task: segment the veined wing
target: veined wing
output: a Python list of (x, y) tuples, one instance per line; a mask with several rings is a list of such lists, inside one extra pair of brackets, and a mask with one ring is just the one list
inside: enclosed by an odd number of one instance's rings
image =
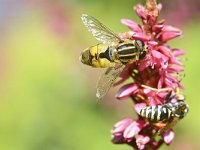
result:
[(81, 20), (82, 18), (83, 23), (96, 39), (102, 43), (109, 43), (115, 41), (121, 41), (120, 37), (113, 32), (103, 24), (95, 18), (86, 14), (82, 14)]
[(101, 75), (99, 79), (97, 84), (97, 88), (96, 97), (99, 99), (101, 99), (106, 95), (110, 88), (112, 86), (116, 79), (118, 77), (125, 67), (125, 65), (117, 65), (114, 67), (109, 67), (106, 71), (106, 72)]

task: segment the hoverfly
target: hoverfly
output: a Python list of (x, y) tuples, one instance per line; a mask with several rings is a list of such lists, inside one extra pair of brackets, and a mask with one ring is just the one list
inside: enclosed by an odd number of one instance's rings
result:
[(134, 61), (137, 61), (144, 58), (146, 55), (147, 47), (143, 42), (139, 40), (123, 39), (113, 32), (103, 24), (95, 18), (86, 14), (83, 14), (81, 18), (83, 22), (83, 23), (92, 34), (100, 43), (94, 46), (89, 47), (82, 52), (80, 58), (80, 59), (82, 63), (93, 67), (100, 68), (107, 68), (107, 70), (100, 77), (97, 84), (97, 91), (96, 95), (98, 99), (100, 99), (105, 96), (108, 91), (113, 84), (116, 79), (124, 69), (126, 65)]
[[(160, 134), (168, 130), (174, 126), (178, 121), (186, 116), (189, 110), (189, 106), (186, 104), (184, 95), (180, 94), (176, 95), (171, 95), (171, 91), (166, 97), (165, 100), (165, 104), (162, 105), (152, 106), (145, 107), (140, 109), (139, 114), (142, 117), (148, 120), (158, 127), (164, 127), (160, 129), (158, 133)], [(177, 100), (176, 102), (172, 103), (168, 103), (169, 99), (170, 100), (174, 98), (178, 99)]]
[(146, 107), (141, 109), (139, 113), (139, 115), (148, 120), (154, 122), (158, 122), (160, 121), (165, 122), (175, 117), (181, 119), (188, 113), (189, 109), (188, 105), (182, 100), (177, 100), (177, 102), (173, 103), (168, 103), (163, 105), (151, 106)]

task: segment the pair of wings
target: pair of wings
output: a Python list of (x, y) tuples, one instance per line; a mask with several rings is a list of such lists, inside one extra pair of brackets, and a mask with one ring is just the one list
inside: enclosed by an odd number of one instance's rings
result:
[[(95, 18), (86, 14), (83, 14), (81, 18), (83, 23), (87, 28), (89, 32), (91, 32), (94, 37), (100, 42), (105, 44), (106, 43), (110, 43), (114, 41), (118, 41), (118, 42), (122, 41), (120, 37), (113, 32), (103, 24)], [(99, 99), (101, 99), (106, 95), (110, 88), (112, 86), (116, 79), (120, 74), (123, 70), (125, 66), (121, 64), (119, 64), (114, 67), (111, 67), (107, 68), (106, 72), (101, 75), (97, 83), (97, 88), (96, 97)]]

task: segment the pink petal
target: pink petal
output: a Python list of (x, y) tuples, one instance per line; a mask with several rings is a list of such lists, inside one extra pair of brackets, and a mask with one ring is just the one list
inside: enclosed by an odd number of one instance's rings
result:
[(170, 144), (171, 144), (174, 138), (175, 134), (172, 130), (169, 130), (169, 131), (163, 134), (162, 137), (165, 143), (169, 145)]
[(157, 6), (157, 8), (160, 12), (162, 8), (162, 4), (160, 2)]
[(169, 47), (162, 45), (163, 46), (159, 46), (158, 48), (160, 51), (161, 52), (166, 56), (169, 57), (171, 57), (171, 49)]
[(145, 19), (146, 17), (145, 8), (140, 4), (139, 4), (135, 6), (134, 9), (139, 17), (142, 19)]
[(161, 31), (164, 25), (160, 24), (162, 25), (158, 24), (153, 26), (153, 31), (157, 33)]
[(166, 69), (168, 66), (168, 59), (164, 56), (163, 55), (162, 60), (160, 63), (163, 69)]
[(113, 135), (112, 138), (112, 142), (116, 144), (122, 144), (126, 142), (122, 134), (118, 135)]
[(114, 134), (121, 132), (123, 132), (126, 128), (126, 127), (130, 125), (134, 120), (129, 118), (125, 118), (127, 119), (124, 119), (118, 122), (114, 125), (114, 129), (112, 129), (111, 133)]
[(147, 54), (146, 56), (146, 60), (145, 58), (144, 60), (140, 61), (139, 68), (138, 67), (139, 71), (142, 71), (146, 68), (151, 65), (151, 56)]
[(176, 57), (171, 57), (170, 60), (170, 64), (183, 65)]
[(182, 35), (182, 31), (181, 30), (170, 25), (164, 25), (164, 27), (162, 29), (163, 32), (168, 32), (181, 33)]
[(184, 71), (184, 69), (182, 67), (175, 65), (171, 66), (170, 65), (167, 69), (167, 72), (170, 73), (176, 73)]
[(134, 110), (139, 114), (141, 109), (145, 107), (146, 107), (146, 103), (138, 103), (134, 105)]
[(158, 45), (158, 42), (154, 41), (148, 41), (147, 43), (149, 44), (147, 45), (154, 46)]
[(138, 88), (137, 84), (131, 83), (129, 84), (128, 84), (124, 86), (121, 88), (120, 89), (117, 93), (116, 98), (122, 100), (128, 98), (133, 94), (136, 92), (137, 92)]
[(152, 97), (151, 98), (150, 96), (149, 101), (150, 106), (155, 106), (159, 105), (163, 103), (161, 99), (160, 99), (156, 96)]
[(165, 99), (166, 95), (169, 94), (170, 91), (166, 92), (160, 92), (157, 94), (160, 98)]
[(174, 76), (170, 74), (166, 74), (165, 76), (169, 79), (175, 82), (179, 81), (178, 80), (177, 76)]
[(164, 83), (164, 78), (161, 76), (158, 82), (158, 84), (157, 88), (162, 88)]
[(149, 96), (151, 96), (154, 92), (151, 90), (147, 88), (145, 88), (144, 87), (143, 92)]
[(180, 32), (162, 32), (162, 35), (161, 33), (159, 37), (156, 37), (161, 41), (165, 42), (169, 40), (173, 39), (183, 34)]
[(180, 82), (178, 82), (178, 86), (182, 89), (185, 89), (185, 86)]
[(163, 55), (159, 52), (155, 50), (152, 50), (151, 52), (154, 57), (160, 59), (162, 56)]
[(180, 56), (185, 54), (187, 53), (183, 50), (176, 49), (172, 49), (172, 54), (173, 52), (174, 56)]
[(136, 140), (136, 143), (139, 149), (142, 150), (145, 148), (145, 144), (146, 144), (150, 141), (150, 137), (148, 136), (139, 135)]
[(140, 40), (144, 42), (149, 40), (149, 37), (145, 34), (141, 32), (139, 33), (135, 33), (132, 37), (136, 39)]
[(121, 23), (125, 25), (130, 29), (135, 32), (142, 32), (142, 30), (139, 24), (129, 19), (123, 19), (122, 18)]
[(128, 126), (124, 132), (123, 137), (124, 135), (124, 138), (128, 139), (132, 138), (137, 134), (140, 132), (143, 127), (144, 123), (141, 121), (135, 121), (133, 122)]

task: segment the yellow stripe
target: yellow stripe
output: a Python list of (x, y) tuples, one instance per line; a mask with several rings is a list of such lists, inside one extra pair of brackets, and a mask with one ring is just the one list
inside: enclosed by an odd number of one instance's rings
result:
[(137, 53), (134, 53), (130, 54), (122, 54), (124, 55), (120, 54), (119, 53), (119, 57), (130, 56), (135, 56), (136, 54)]
[(152, 111), (150, 111), (150, 107), (147, 107), (146, 114), (146, 116), (144, 117), (148, 118), (148, 114)]
[(118, 50), (119, 52), (122, 51), (130, 49), (135, 49), (135, 47), (133, 46), (128, 47), (119, 49)]
[(157, 120), (159, 121), (160, 120), (161, 110), (162, 106), (158, 106), (158, 111)]
[(152, 106), (152, 109), (151, 120), (154, 120), (155, 108), (155, 106)]

